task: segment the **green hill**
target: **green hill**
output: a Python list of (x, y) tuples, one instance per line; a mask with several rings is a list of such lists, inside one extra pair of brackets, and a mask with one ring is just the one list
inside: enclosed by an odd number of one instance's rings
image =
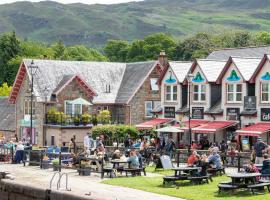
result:
[(100, 47), (104, 45), (108, 39), (122, 39), (127, 40), (140, 39), (147, 35), (158, 32), (164, 32), (169, 33), (178, 38), (184, 37), (201, 31), (218, 33), (235, 29), (243, 29), (253, 31), (257, 31), (261, 30), (270, 31), (270, 0), (147, 0), (140, 2), (111, 5), (95, 5), (73, 4), (65, 5), (53, 2), (42, 2), (38, 3), (20, 2), (9, 4), (0, 5), (0, 32), (5, 32), (15, 30), (20, 37), (38, 41), (53, 42), (60, 39), (67, 45), (82, 44), (93, 47)]

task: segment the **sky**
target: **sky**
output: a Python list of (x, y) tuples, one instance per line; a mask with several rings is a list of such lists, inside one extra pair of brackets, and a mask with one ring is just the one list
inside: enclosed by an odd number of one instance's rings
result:
[[(140, 0), (53, 0), (57, 2), (66, 4), (71, 3), (78, 3), (78, 2), (86, 4), (97, 4), (95, 3), (104, 4), (112, 4), (123, 3), (135, 1), (142, 1)], [(25, 0), (0, 0), (0, 4), (13, 3), (13, 2), (22, 1), (27, 1)], [(29, 1), (34, 2), (38, 2), (42, 0), (26, 0)]]

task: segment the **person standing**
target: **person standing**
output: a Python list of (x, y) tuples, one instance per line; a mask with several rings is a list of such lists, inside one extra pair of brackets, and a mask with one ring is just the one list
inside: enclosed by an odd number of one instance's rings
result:
[(170, 156), (171, 159), (173, 155), (173, 149), (175, 148), (175, 144), (172, 138), (169, 138), (167, 144), (165, 146), (166, 154)]
[(88, 132), (86, 136), (84, 138), (84, 149), (85, 151), (90, 150), (91, 152), (91, 150), (94, 146), (94, 142), (92, 136), (90, 135), (92, 134)]
[(254, 146), (255, 156), (256, 156), (255, 159), (255, 164), (263, 164), (264, 158), (263, 159), (263, 154), (264, 154), (268, 147), (268, 145), (263, 142), (261, 138), (257, 138), (257, 141)]

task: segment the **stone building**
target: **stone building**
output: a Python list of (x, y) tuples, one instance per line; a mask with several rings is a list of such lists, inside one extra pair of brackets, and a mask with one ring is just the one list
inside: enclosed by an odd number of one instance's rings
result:
[(9, 104), (8, 99), (8, 97), (1, 97), (0, 100), (0, 138), (1, 138), (5, 137), (8, 141), (9, 140), (15, 136), (15, 107), (13, 104)]
[[(158, 78), (164, 67), (162, 64), (166, 63), (166, 56), (161, 54), (158, 61), (153, 61), (133, 63), (86, 62), (72, 61), (40, 60), (23, 60), (18, 71), (9, 100), (10, 103), (15, 104), (16, 116), (16, 132), (20, 138), (24, 138), (29, 139), (31, 134), (33, 144), (44, 145), (63, 145), (69, 141), (74, 135), (77, 142), (82, 142), (86, 133), (91, 128), (92, 124), (88, 123), (82, 123), (83, 113), (97, 114), (102, 110), (109, 110), (111, 114), (111, 122), (114, 124), (135, 124), (143, 122), (154, 117), (151, 111), (155, 106), (160, 105), (160, 92), (159, 88), (156, 84)], [(31, 103), (30, 99), (31, 93), (31, 75), (30, 71), (33, 64), (38, 68), (34, 75), (33, 88), (33, 129), (31, 132), (29, 124), (31, 109)], [(52, 117), (48, 112), (56, 109), (57, 113)], [(79, 102), (86, 102), (87, 106)]]

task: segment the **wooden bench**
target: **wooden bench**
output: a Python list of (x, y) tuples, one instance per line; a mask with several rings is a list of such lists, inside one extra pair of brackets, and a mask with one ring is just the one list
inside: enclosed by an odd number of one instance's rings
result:
[(110, 167), (105, 167), (102, 169), (101, 178), (104, 178), (104, 174), (107, 173), (107, 176), (108, 174), (110, 178), (112, 178), (116, 176), (114, 169)]
[(222, 184), (222, 183), (218, 185), (219, 190), (218, 193), (220, 193), (223, 189), (223, 191), (228, 190), (233, 191), (239, 187), (236, 185), (226, 184)]
[(225, 174), (225, 168), (223, 167), (219, 169), (217, 169), (211, 168), (207, 170), (208, 173), (214, 176), (219, 175), (221, 176)]
[(196, 184), (200, 184), (204, 181), (203, 180), (207, 181), (205, 182), (209, 184), (209, 176), (197, 176), (195, 177), (188, 177), (187, 179), (191, 181), (192, 183)]
[(125, 172), (127, 177), (128, 177), (128, 173), (129, 173), (133, 176), (141, 176), (141, 174), (142, 168), (136, 168), (138, 169), (134, 168), (125, 168), (124, 167), (123, 172)]
[[(171, 183), (175, 184), (175, 181), (181, 180), (185, 180), (180, 178), (182, 177), (174, 176), (166, 176), (164, 177), (163, 178), (163, 185), (165, 185), (167, 183)], [(187, 180), (187, 177), (186, 178)]]
[(260, 183), (252, 185), (249, 185), (248, 187), (251, 191), (253, 195), (254, 193), (254, 189), (262, 189), (263, 191), (264, 187), (267, 187), (269, 193), (270, 191), (270, 183), (264, 182), (266, 183)]
[(261, 174), (261, 177), (266, 178), (270, 178), (270, 174)]

